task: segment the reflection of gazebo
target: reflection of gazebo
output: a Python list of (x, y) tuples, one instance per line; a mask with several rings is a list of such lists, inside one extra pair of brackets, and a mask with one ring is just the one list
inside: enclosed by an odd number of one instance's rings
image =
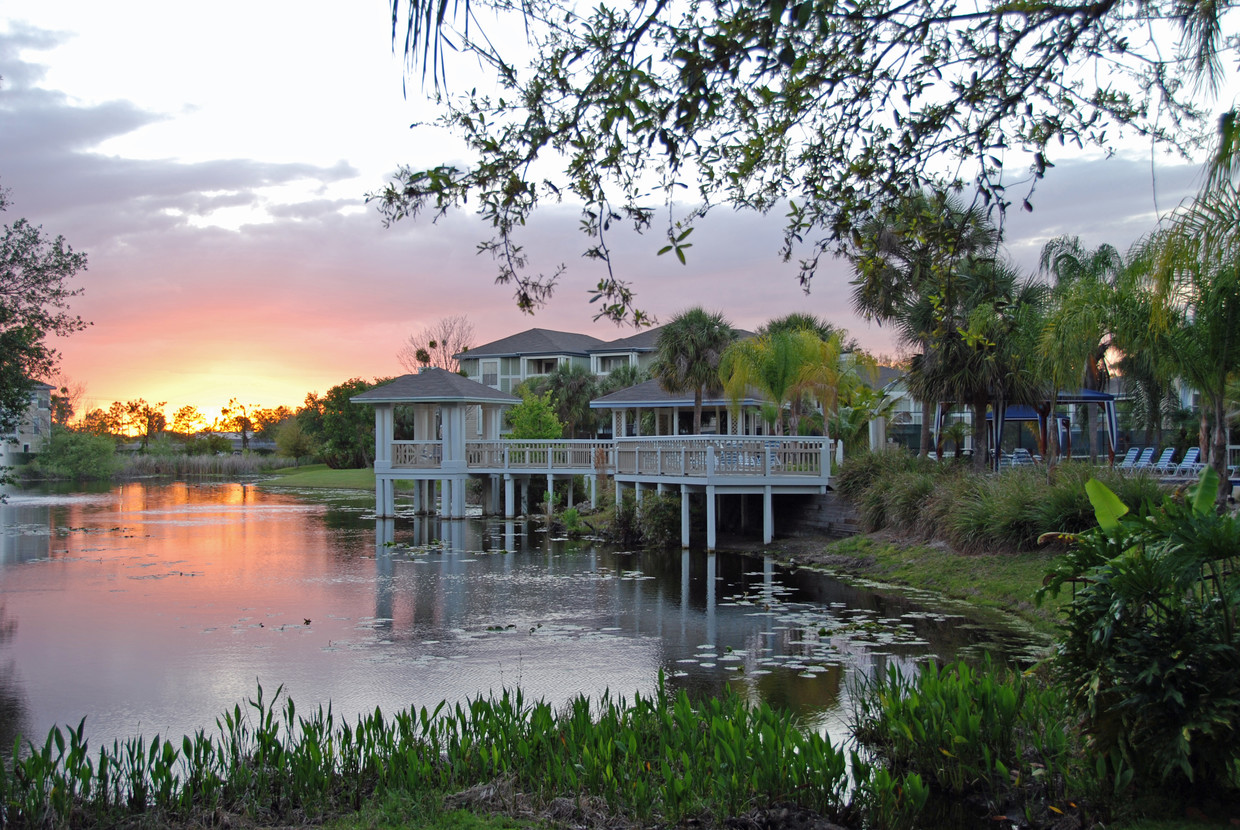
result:
[[(1037, 421), (1039, 450), (1043, 456), (1047, 452), (1049, 422), (1052, 417), (1050, 400), (1046, 400), (1035, 406), (1003, 402), (986, 414), (994, 456), (993, 464), (997, 465), (1004, 424), (1010, 421), (1021, 422)], [(1108, 441), (1108, 460), (1114, 462), (1118, 440), (1118, 425), (1114, 395), (1105, 392), (1082, 389), (1075, 392), (1060, 392), (1055, 404), (1071, 405), (1075, 404), (1096, 405), (1102, 410)], [(1071, 456), (1071, 433), (1060, 424), (1060, 419), (1056, 414), (1055, 419), (1061, 446), (1067, 455)], [(934, 434), (937, 445), (940, 436), (945, 402), (940, 402), (935, 412)]]

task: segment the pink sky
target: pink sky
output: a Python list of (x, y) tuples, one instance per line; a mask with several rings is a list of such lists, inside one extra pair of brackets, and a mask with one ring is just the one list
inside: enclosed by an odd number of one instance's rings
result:
[[(85, 291), (72, 308), (94, 326), (56, 345), (63, 353), (62, 374), (87, 384), (87, 408), (135, 398), (167, 402), (168, 414), (189, 403), (211, 417), (231, 398), (263, 406), (290, 405), (350, 378), (400, 374), (396, 353), (407, 336), (447, 315), (467, 314), (481, 343), (533, 326), (586, 332), (607, 340), (633, 333), (609, 323), (592, 323), (586, 290), (599, 279), (595, 264), (580, 258), (586, 244), (571, 206), (545, 210), (526, 231), (524, 243), (539, 268), (570, 267), (552, 303), (532, 318), (515, 310), (509, 289), (493, 285), (494, 265), (474, 252), (486, 229), (470, 214), (455, 214), (439, 224), (404, 222), (386, 230), (363, 195), (382, 186), (398, 163), (433, 164), (453, 158), (450, 139), (407, 129), (431, 113), (413, 91), (404, 99), (400, 61), (390, 53), (387, 4), (357, 12), (332, 6), (297, 18), (233, 0), (195, 11), (196, 38), (155, 38), (129, 25), (140, 14), (115, 15), (83, 2), (54, 18), (61, 5), (18, 0), (7, 7), (0, 42), (0, 183), (11, 191), (6, 224), (23, 215), (89, 255), (89, 269), (75, 280)], [(742, 328), (791, 311), (809, 311), (846, 327), (871, 351), (891, 352), (888, 332), (854, 317), (844, 264), (827, 260), (808, 297), (797, 286), (794, 266), (778, 260), (780, 216), (762, 217), (719, 209), (697, 230), (687, 266), (657, 255), (658, 237), (621, 237), (614, 246), (617, 272), (634, 283), (641, 307), (663, 320), (691, 304), (722, 310)], [(1154, 227), (1156, 207), (1164, 213), (1193, 189), (1197, 168), (1158, 157), (1152, 171), (1150, 157), (1062, 161), (1038, 192), (1035, 213), (1014, 216), (1008, 227), (1009, 252), (1017, 262), (1033, 269), (1042, 241), (1063, 233), (1123, 248)]]

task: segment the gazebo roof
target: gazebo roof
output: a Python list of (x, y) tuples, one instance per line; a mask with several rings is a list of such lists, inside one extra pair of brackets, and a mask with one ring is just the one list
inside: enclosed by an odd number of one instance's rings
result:
[[(662, 388), (657, 380), (651, 380), (600, 397), (592, 401), (590, 407), (596, 409), (693, 407), (694, 402), (692, 394), (668, 392)], [(730, 406), (731, 400), (726, 396), (705, 395), (703, 399), (703, 407)], [(759, 406), (766, 401), (751, 390), (750, 394), (739, 400), (741, 406)]]
[(457, 374), (438, 368), (430, 368), (416, 374), (406, 374), (387, 383), (361, 393), (351, 398), (352, 402), (369, 404), (388, 403), (449, 403), (514, 405), (520, 403), (521, 399)]

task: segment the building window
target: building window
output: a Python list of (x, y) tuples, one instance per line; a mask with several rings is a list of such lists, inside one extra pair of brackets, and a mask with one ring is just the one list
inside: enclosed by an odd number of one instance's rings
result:
[(498, 387), (498, 361), (481, 361), (481, 369), (482, 377), (481, 381), (484, 385), (492, 387)]
[(544, 358), (542, 359), (530, 359), (529, 364), (529, 375), (545, 375), (553, 372), (557, 369), (558, 361), (556, 358)]

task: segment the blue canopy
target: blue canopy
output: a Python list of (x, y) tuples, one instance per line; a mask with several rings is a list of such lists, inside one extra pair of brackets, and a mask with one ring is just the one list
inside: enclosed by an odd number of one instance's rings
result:
[[(1114, 395), (1100, 391), (1081, 389), (1074, 392), (1060, 391), (1057, 403), (1070, 404), (1092, 404), (1101, 406), (1104, 410), (1108, 440), (1108, 453), (1113, 461), (1118, 440), (1118, 423)], [(986, 417), (991, 431), (995, 460), (997, 465), (999, 440), (1005, 421), (1037, 421), (1039, 425), (1039, 434), (1043, 434), (1046, 428), (1045, 417), (1032, 406), (1021, 404), (1009, 404), (1001, 401), (997, 407), (993, 407)], [(942, 425), (943, 409), (942, 404), (950, 401), (941, 401), (935, 412), (934, 434), (937, 445)], [(1049, 409), (1050, 400), (1046, 400), (1045, 403)]]

